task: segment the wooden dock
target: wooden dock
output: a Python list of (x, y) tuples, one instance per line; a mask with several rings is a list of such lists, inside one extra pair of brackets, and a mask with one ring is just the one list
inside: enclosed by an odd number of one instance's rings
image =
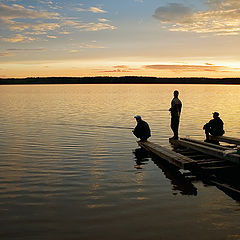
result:
[[(138, 144), (140, 147), (157, 156), (161, 159), (181, 169), (188, 170), (194, 175), (203, 177), (211, 184), (216, 186), (225, 192), (232, 194), (236, 194), (239, 196), (236, 198), (240, 199), (240, 186), (239, 182), (240, 158), (240, 154), (235, 154), (236, 150), (231, 147), (233, 146), (223, 146), (196, 140), (188, 138), (181, 138), (178, 140), (169, 140), (172, 145), (172, 150), (154, 143), (147, 141), (145, 142), (139, 141)], [(236, 139), (225, 137), (220, 140), (233, 144), (237, 144), (240, 139)]]
[(139, 146), (163, 159), (169, 163), (177, 167), (185, 170), (198, 171), (213, 171), (230, 169), (235, 167), (237, 161), (230, 161), (227, 159), (238, 159), (240, 155), (234, 156), (239, 154), (229, 154), (225, 157), (223, 157), (225, 151), (229, 151), (229, 148), (224, 147), (216, 145), (216, 149), (212, 146), (213, 144), (208, 143), (204, 143), (200, 144), (197, 140), (183, 139), (179, 140), (171, 140), (171, 143), (176, 147), (174, 151), (148, 141), (144, 142), (140, 141), (138, 142)]
[(196, 166), (196, 162), (188, 157), (170, 150), (161, 146), (148, 141), (138, 141), (139, 146), (143, 148), (148, 151), (153, 153), (159, 157), (180, 168), (184, 169), (188, 169), (188, 170), (193, 168)]
[(240, 164), (240, 155), (235, 153), (234, 154), (234, 150), (228, 147), (226, 147), (214, 144), (208, 143), (201, 141), (191, 139), (187, 138), (181, 138), (178, 140), (171, 140), (170, 142), (174, 145), (181, 146), (190, 149), (198, 151), (204, 154), (210, 155), (210, 156), (228, 161), (232, 162), (233, 163)]

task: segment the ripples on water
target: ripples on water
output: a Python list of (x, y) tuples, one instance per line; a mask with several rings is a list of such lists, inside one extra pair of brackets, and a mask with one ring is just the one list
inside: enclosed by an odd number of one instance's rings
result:
[[(139, 114), (150, 124), (152, 131), (152, 141), (169, 147), (168, 138), (171, 134), (169, 127), (169, 115), (168, 110), (173, 90), (178, 89), (183, 103), (180, 132), (182, 136), (188, 135), (203, 139), (202, 125), (210, 119), (212, 111), (219, 111), (224, 122), (227, 135), (238, 137), (240, 132), (239, 121), (239, 86), (149, 85), (43, 85), (41, 86), (0, 86), (1, 111), (0, 116), (1, 125), (0, 132), (0, 208), (1, 239), (152, 239), (192, 239), (193, 234), (195, 239), (240, 239), (239, 215), (240, 205), (215, 187), (206, 186), (198, 181), (191, 183), (184, 180), (181, 173), (170, 169), (146, 156), (140, 162), (132, 151), (137, 148), (136, 140), (129, 129), (135, 126), (134, 115)], [(117, 129), (110, 126), (123, 127)]]

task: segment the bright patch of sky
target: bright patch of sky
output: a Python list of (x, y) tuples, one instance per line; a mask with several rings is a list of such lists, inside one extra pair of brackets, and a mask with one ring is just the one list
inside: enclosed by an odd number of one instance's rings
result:
[[(60, 63), (69, 67), (65, 69), (66, 75), (93, 75), (110, 74), (123, 75), (127, 73), (134, 75), (174, 76), (235, 76), (240, 71), (236, 67), (240, 61), (240, 48), (239, 44), (240, 26), (240, 0), (234, 0), (151, 0), (101, 0), (83, 1), (71, 0), (66, 1), (60, 0), (37, 0), (33, 1), (23, 0), (0, 0), (0, 62), (2, 66), (0, 70), (0, 77), (10, 76), (8, 69), (12, 70), (14, 66), (24, 64), (38, 65), (45, 64), (45, 68), (39, 68), (37, 72), (40, 75), (49, 76), (55, 72), (49, 70), (50, 66), (56, 70)], [(16, 76), (28, 76), (33, 73), (18, 72), (21, 67), (17, 67)], [(71, 68), (71, 63), (74, 68), (74, 73)], [(172, 72), (175, 66), (176, 71)]]

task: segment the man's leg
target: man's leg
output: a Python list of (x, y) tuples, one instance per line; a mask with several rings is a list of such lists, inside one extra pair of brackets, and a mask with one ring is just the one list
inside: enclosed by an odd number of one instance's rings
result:
[(208, 124), (207, 123), (204, 127), (205, 131), (206, 139), (205, 141), (209, 141), (210, 128)]
[(206, 129), (205, 128), (206, 141), (209, 141), (209, 131)]
[(179, 117), (172, 117), (171, 120), (171, 128), (173, 132), (174, 136), (173, 138), (176, 139), (178, 139), (178, 135), (179, 123)]

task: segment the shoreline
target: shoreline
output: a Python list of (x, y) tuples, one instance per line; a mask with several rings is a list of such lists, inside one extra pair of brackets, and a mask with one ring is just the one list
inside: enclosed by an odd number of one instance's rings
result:
[(186, 78), (188, 77), (180, 78), (174, 78), (142, 77), (134, 76), (112, 77), (102, 76), (104, 77), (95, 76), (97, 77), (45, 77), (13, 78), (0, 78), (0, 85), (17, 85), (40, 84), (212, 84), (235, 85), (240, 85), (240, 78), (200, 78), (194, 77)]

